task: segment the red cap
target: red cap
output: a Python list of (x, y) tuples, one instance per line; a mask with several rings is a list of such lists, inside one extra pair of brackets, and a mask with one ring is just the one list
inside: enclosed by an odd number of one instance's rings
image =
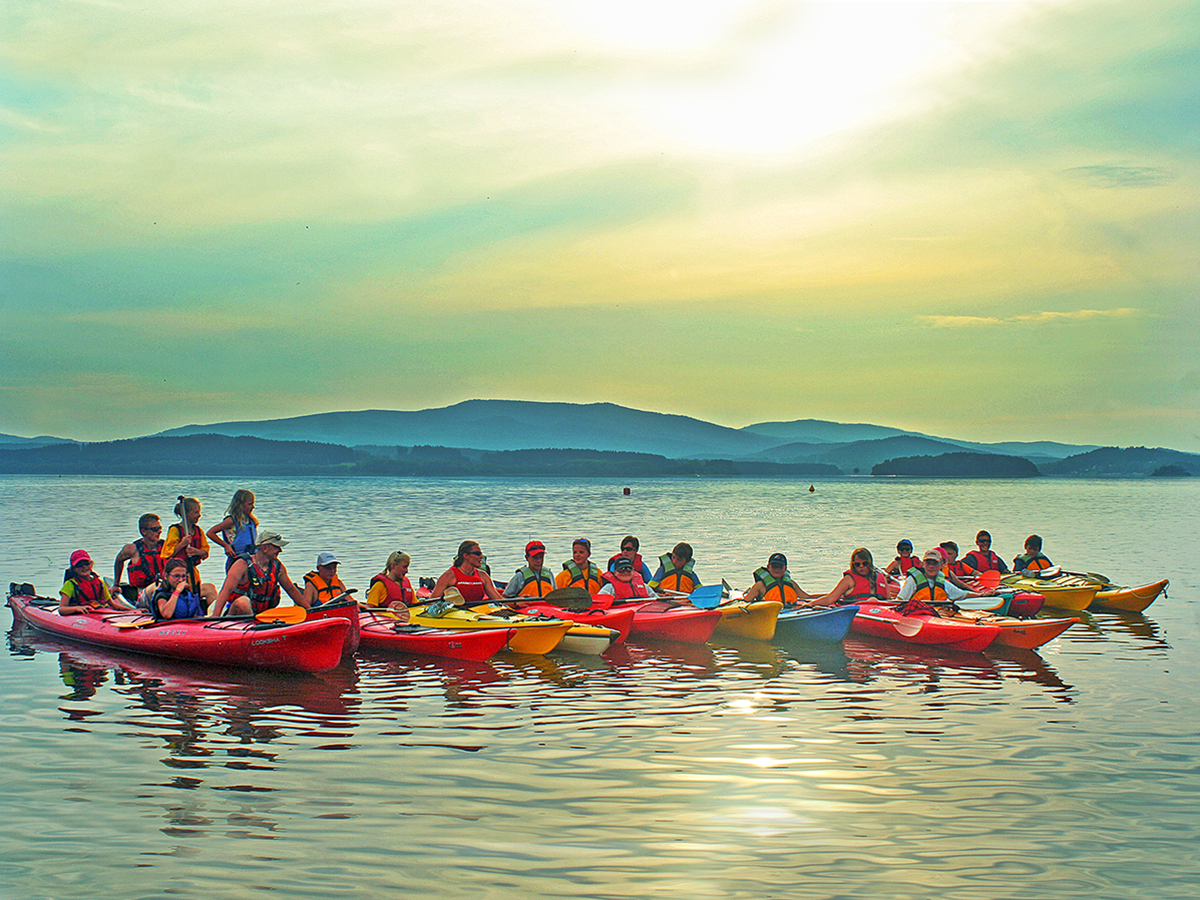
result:
[(526, 545), (525, 550), (526, 555), (531, 555), (537, 552), (545, 552), (546, 549), (543, 543), (535, 540), (536, 541), (531, 541)]

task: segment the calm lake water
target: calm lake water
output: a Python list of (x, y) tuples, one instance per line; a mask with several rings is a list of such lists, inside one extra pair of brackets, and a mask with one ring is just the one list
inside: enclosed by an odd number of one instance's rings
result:
[[(1171, 589), (1143, 615), (1094, 614), (1036, 653), (943, 654), (854, 638), (835, 646), (783, 642), (619, 647), (605, 657), (501, 655), (485, 665), (365, 654), (320, 677), (218, 670), (77, 647), (23, 630), (10, 633), (0, 666), (0, 816), (0, 896), (16, 898), (372, 898), (383, 896), (601, 898), (1169, 898), (1194, 896), (1200, 873), (1195, 850), (1200, 809), (1198, 548), (1200, 485), (1197, 481), (836, 481), (815, 484), (753, 480), (263, 479), (259, 481), (4, 477), (0, 479), (0, 581), (32, 581), (42, 594), (55, 595), (70, 551), (88, 548), (104, 574), (146, 510), (168, 518), (176, 494), (195, 493), (205, 503), (202, 526), (218, 521), (237, 486), (256, 491), (260, 522), (291, 541), (282, 558), (299, 578), (324, 549), (338, 553), (345, 582), (362, 590), (395, 548), (413, 555), (415, 575), (439, 575), (464, 537), (479, 540), (498, 576), (517, 569), (526, 540), (543, 539), (556, 563), (585, 535), (607, 559), (625, 533), (639, 534), (648, 557), (688, 539), (702, 577), (744, 587), (772, 550), (787, 552), (794, 576), (810, 591), (831, 588), (859, 544), (886, 562), (901, 536), (924, 548), (950, 537), (967, 549), (976, 530), (988, 527), (1006, 559), (1037, 531), (1054, 561), (1135, 584), (1170, 577)], [(200, 569), (211, 581), (221, 565), (215, 558)]]

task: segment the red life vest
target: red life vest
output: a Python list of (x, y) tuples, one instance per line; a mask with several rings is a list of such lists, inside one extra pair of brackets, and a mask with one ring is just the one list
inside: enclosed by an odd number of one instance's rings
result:
[(235, 596), (247, 596), (251, 601), (252, 611), (256, 614), (277, 605), (280, 597), (279, 571), (280, 565), (277, 560), (271, 560), (265, 573), (259, 569), (251, 554), (245, 554), (239, 557), (247, 563), (247, 574), (232, 592)]
[(152, 550), (146, 546), (145, 539), (139, 538), (132, 543), (138, 555), (138, 562), (130, 563), (127, 569), (129, 584), (136, 588), (142, 588), (157, 581), (163, 572), (163, 563), (159, 555), (162, 544), (160, 540)]
[(484, 600), (487, 595), (477, 567), (472, 574), (468, 575), (455, 565), (451, 569), (455, 574), (455, 584), (466, 603), (474, 603)]
[(843, 595), (839, 602), (844, 603), (852, 603), (857, 600), (874, 599), (886, 600), (890, 598), (885, 574), (878, 570), (875, 571), (875, 585), (867, 577), (859, 575), (853, 570), (848, 570), (842, 574), (852, 577), (854, 583), (851, 593)]
[(991, 549), (984, 554), (977, 550), (971, 550), (963, 558), (964, 563), (973, 567), (977, 571), (981, 572), (994, 570), (1004, 572), (1007, 568), (1000, 559)]
[(80, 605), (106, 605), (104, 582), (94, 573), (80, 581), (79, 575), (73, 575), (69, 580), (75, 584), (74, 596)]
[(605, 582), (613, 587), (614, 596), (617, 601), (639, 598), (648, 598), (648, 592), (642, 575), (634, 569), (632, 581), (624, 582), (616, 578), (613, 572), (605, 572), (601, 576)]
[(921, 568), (923, 560), (911, 554), (908, 557), (896, 556), (895, 559), (899, 566), (899, 574), (902, 576), (906, 574), (910, 568), (915, 566)]
[(412, 605), (412, 590), (410, 585), (407, 589), (404, 584), (395, 582), (384, 573), (380, 573), (371, 579), (369, 586), (373, 586), (377, 583), (384, 584), (386, 591), (386, 595), (383, 605), (389, 606), (394, 602), (398, 601), (407, 606)]
[[(634, 572), (641, 572), (645, 564), (640, 553), (636, 553), (633, 559)], [(623, 557), (623, 553), (618, 553), (608, 559), (607, 569), (612, 572), (615, 562), (619, 559)]]

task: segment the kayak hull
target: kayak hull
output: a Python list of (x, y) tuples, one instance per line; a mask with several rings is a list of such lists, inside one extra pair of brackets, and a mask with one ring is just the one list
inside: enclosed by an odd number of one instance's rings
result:
[(1002, 579), (1003, 584), (1024, 591), (1036, 592), (1043, 596), (1045, 606), (1072, 611), (1083, 611), (1094, 601), (1098, 586), (1083, 579), (1077, 579), (1071, 576), (1056, 576), (1045, 579), (1027, 576), (1011, 575)]
[(1081, 620), (1076, 617), (1036, 619), (1022, 619), (1008, 616), (990, 615), (981, 617), (961, 617), (965, 621), (994, 625), (1000, 629), (992, 645), (1013, 647), (1030, 650), (1038, 648), (1056, 637)]
[(713, 633), (762, 640), (770, 640), (775, 636), (777, 621), (783, 606), (779, 601), (769, 601), (762, 600), (750, 602), (738, 601), (720, 605), (717, 609), (722, 614)]
[(157, 622), (140, 612), (113, 611), (60, 616), (55, 601), (32, 602), (41, 598), (12, 595), (7, 599), (15, 618), (43, 631), (77, 642), (155, 656), (197, 661), (221, 665), (313, 672), (335, 668), (341, 660), (347, 621), (340, 617), (289, 624), (237, 618), (187, 619)]
[(359, 608), (357, 603), (349, 597), (334, 600), (327, 603), (314, 606), (306, 611), (306, 620), (317, 620), (340, 617), (346, 620), (348, 625), (343, 645), (343, 656), (350, 656), (359, 648), (361, 639)]
[(680, 605), (669, 601), (654, 600), (625, 606), (634, 608), (635, 613), (630, 632), (631, 638), (643, 640), (661, 640), (688, 643), (705, 643), (711, 638), (723, 614), (719, 611)]
[(583, 610), (571, 610), (548, 603), (532, 602), (518, 604), (517, 608), (524, 613), (559, 618), (579, 624), (599, 626), (617, 631), (618, 635), (615, 643), (623, 642), (628, 636), (633, 622), (635, 609), (623, 607), (604, 608), (596, 606)]
[(807, 609), (793, 608), (782, 611), (777, 618), (776, 637), (835, 643), (844, 639), (860, 607), (856, 605), (840, 607), (812, 608)]
[(895, 608), (874, 603), (862, 603), (851, 624), (851, 629), (858, 633), (890, 640), (949, 649), (974, 652), (982, 651), (994, 641), (1001, 630), (996, 626), (971, 623), (929, 615), (902, 616)]
[(363, 611), (360, 616), (361, 647), (402, 653), (478, 661), (487, 660), (503, 649), (512, 636), (513, 629), (494, 628), (477, 630), (428, 628), (401, 623), (396, 616), (374, 611)]
[(1120, 587), (1113, 585), (1107, 585), (1097, 592), (1090, 608), (1098, 608), (1131, 612), (1141, 612), (1151, 605), (1158, 596), (1163, 593), (1169, 584), (1168, 578), (1154, 583), (1138, 587)]
[(572, 627), (572, 623), (558, 619), (535, 619), (519, 615), (507, 616), (491, 614), (491, 607), (486, 605), (476, 609), (453, 608), (440, 617), (426, 615), (426, 607), (418, 606), (408, 610), (408, 623), (440, 629), (478, 630), (488, 628), (512, 629), (514, 633), (508, 638), (507, 647), (514, 652), (535, 655), (542, 655), (553, 650)]
[(583, 655), (601, 655), (619, 640), (620, 634), (617, 630), (592, 624), (573, 623), (572, 626), (562, 638), (556, 649)]

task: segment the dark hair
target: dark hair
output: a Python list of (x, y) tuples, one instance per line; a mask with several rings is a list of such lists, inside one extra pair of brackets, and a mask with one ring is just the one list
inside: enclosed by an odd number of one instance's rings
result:
[(956, 556), (959, 550), (957, 543), (948, 540), (943, 542), (939, 545), (942, 548), (953, 552)]
[(160, 518), (157, 514), (151, 513), (146, 513), (139, 517), (138, 524), (139, 531), (143, 530), (152, 523), (161, 522)]
[(640, 550), (640, 543), (637, 537), (631, 535), (627, 535), (620, 541), (620, 545), (623, 549), (626, 544), (632, 544), (635, 551)]
[(169, 574), (172, 571), (178, 568), (182, 568), (186, 570), (187, 566), (185, 560), (175, 557), (166, 562), (163, 571), (164, 576)]
[(850, 560), (852, 569), (856, 559), (864, 561), (868, 564), (869, 570), (873, 577), (876, 573), (876, 569), (873, 562), (873, 557), (869, 550), (864, 547), (859, 547), (852, 552)]
[(690, 544), (684, 542), (680, 542), (672, 549), (672, 555), (678, 556), (682, 558), (686, 561), (690, 561), (693, 557), (693, 549)]
[(980, 530), (977, 534), (975, 539), (977, 543), (980, 539), (986, 538), (990, 541), (992, 537), (988, 531), (984, 530)]
[(1042, 538), (1036, 534), (1031, 534), (1025, 540), (1024, 545), (1026, 549), (1032, 549), (1035, 553), (1041, 551), (1043, 544)]
[(461, 566), (467, 551), (473, 548), (481, 549), (479, 543), (473, 540), (465, 540), (460, 545), (453, 564), (456, 568)]

